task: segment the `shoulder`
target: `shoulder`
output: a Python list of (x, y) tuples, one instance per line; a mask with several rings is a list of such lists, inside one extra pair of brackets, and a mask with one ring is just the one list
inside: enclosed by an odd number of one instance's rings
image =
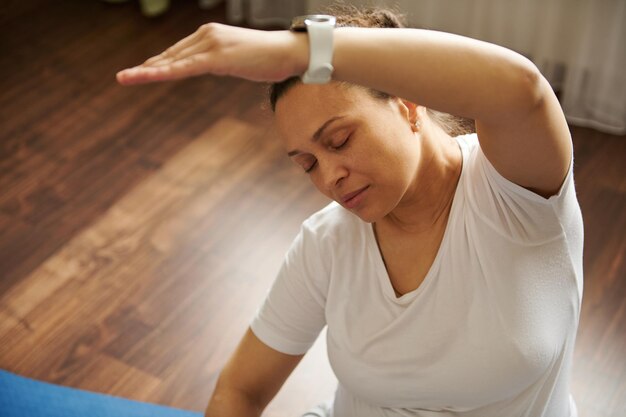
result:
[(332, 203), (310, 216), (302, 225), (299, 238), (304, 246), (317, 253), (325, 259), (333, 259), (337, 257), (352, 258), (355, 254), (363, 251), (366, 247), (371, 229), (369, 224), (365, 222), (336, 202)]
[(477, 133), (470, 133), (454, 137), (457, 141), (463, 152), (464, 160), (466, 156), (474, 154), (480, 147), (480, 142), (479, 144)]
[(568, 216), (578, 210), (571, 169), (562, 186), (552, 197), (545, 198), (509, 180), (500, 174), (485, 155), (475, 133), (456, 138), (463, 151), (464, 156), (463, 169), (463, 189), (468, 208), (474, 217), (508, 238), (524, 244), (535, 244), (556, 238), (562, 235), (564, 222)]
[(349, 235), (359, 230), (362, 226), (363, 221), (337, 203), (334, 201), (312, 215), (303, 222), (302, 228), (302, 232), (314, 236), (320, 241), (335, 240), (340, 236), (344, 236)]

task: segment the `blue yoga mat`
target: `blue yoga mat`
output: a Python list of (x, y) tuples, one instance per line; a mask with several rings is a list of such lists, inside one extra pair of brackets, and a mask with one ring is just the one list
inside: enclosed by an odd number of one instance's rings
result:
[(113, 396), (60, 386), (19, 376), (0, 369), (0, 416), (5, 417), (201, 417), (200, 413), (193, 412), (159, 405), (135, 401)]

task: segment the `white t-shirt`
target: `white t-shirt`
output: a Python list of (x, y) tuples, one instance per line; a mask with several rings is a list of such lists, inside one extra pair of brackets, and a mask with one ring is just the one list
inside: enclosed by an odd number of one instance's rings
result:
[(559, 193), (547, 200), (503, 178), (485, 157), (474, 134), (457, 137), (463, 156), (463, 165), (444, 237), (431, 269), (418, 289), (397, 298), (388, 276), (371, 226), (334, 202), (304, 222), (265, 301), (250, 325), (256, 336), (273, 349), (288, 354), (302, 354), (310, 348), (326, 324), (329, 362), (339, 382), (332, 407), (334, 417), (451, 416), (478, 417), (576, 417), (577, 411), (569, 392), (569, 376), (582, 296), (582, 265), (583, 231), (582, 219), (574, 188), (572, 167)]

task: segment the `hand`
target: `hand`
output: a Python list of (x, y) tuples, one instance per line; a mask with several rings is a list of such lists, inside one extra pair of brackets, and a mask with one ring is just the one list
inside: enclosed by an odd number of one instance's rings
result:
[(117, 73), (118, 82), (125, 85), (180, 79), (205, 74), (237, 77), (255, 81), (277, 82), (292, 76), (302, 74), (308, 65), (308, 46), (306, 35), (285, 31), (265, 31), (248, 29), (213, 23), (209, 23), (202, 26), (194, 33), (175, 44), (162, 53), (149, 59), (140, 65)]

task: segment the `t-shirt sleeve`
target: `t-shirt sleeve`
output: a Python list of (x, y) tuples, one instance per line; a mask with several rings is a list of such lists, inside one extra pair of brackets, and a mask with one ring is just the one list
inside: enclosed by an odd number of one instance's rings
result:
[(469, 179), (467, 187), (470, 203), (472, 207), (484, 221), (509, 238), (524, 244), (539, 244), (561, 236), (564, 232), (573, 214), (579, 208), (575, 193), (573, 177), (573, 156), (570, 162), (570, 166), (567, 174), (558, 192), (549, 198), (545, 198), (508, 180), (499, 173), (487, 158), (477, 143), (470, 151), (468, 161)]
[(280, 352), (293, 355), (304, 354), (313, 344), (326, 323), (325, 312), (326, 297), (328, 289), (328, 273), (325, 267), (324, 258), (319, 249), (320, 244), (313, 231), (308, 228), (305, 222), (286, 255), (278, 274), (263, 303), (256, 313), (251, 324), (252, 331), (263, 343)]

